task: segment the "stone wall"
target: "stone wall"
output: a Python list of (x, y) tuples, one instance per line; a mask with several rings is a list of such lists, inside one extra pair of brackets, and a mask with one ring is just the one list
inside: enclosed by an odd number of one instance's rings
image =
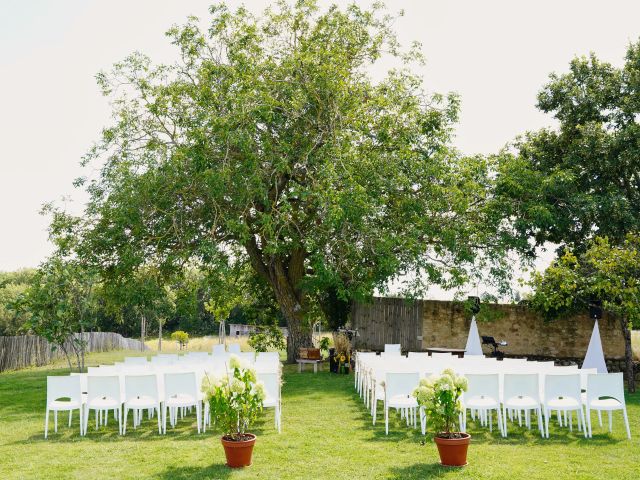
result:
[[(523, 306), (495, 304), (491, 306), (491, 310), (498, 312), (492, 320), (477, 322), (480, 335), (493, 336), (497, 341), (506, 340), (509, 346), (501, 348), (508, 356), (549, 357), (557, 359), (583, 359), (587, 349), (594, 323), (586, 314), (545, 323), (539, 315)], [(422, 349), (431, 347), (465, 348), (471, 320), (461, 304), (448, 301), (436, 301), (427, 300), (422, 301), (423, 307)], [(624, 359), (624, 341), (618, 321), (614, 318), (606, 315), (599, 322), (599, 326), (605, 358), (612, 359)], [(483, 345), (484, 353), (489, 353), (492, 349)]]

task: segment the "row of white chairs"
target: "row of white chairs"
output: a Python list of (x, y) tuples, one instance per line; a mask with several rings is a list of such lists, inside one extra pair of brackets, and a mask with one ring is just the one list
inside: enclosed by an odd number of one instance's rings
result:
[[(598, 375), (594, 369), (579, 370), (577, 366), (567, 367), (554, 367), (552, 362), (531, 362), (524, 359), (506, 359), (502, 362), (482, 357), (459, 359), (448, 354), (429, 356), (421, 352), (410, 352), (407, 358), (402, 356), (398, 352), (386, 351), (378, 357), (372, 353), (359, 353), (356, 357), (356, 373), (355, 386), (371, 411), (375, 425), (378, 400), (383, 402), (385, 418), (385, 428), (388, 434), (388, 416), (390, 407), (399, 410), (408, 423), (416, 426), (417, 403), (411, 394), (418, 384), (420, 378), (439, 373), (446, 368), (451, 368), (466, 376), (469, 382), (469, 389), (463, 396), (464, 412), (460, 419), (461, 430), (466, 430), (467, 410), (471, 410), (472, 417), (477, 413), (483, 425), (488, 424), (491, 431), (493, 411), (497, 414), (499, 430), (503, 436), (507, 436), (507, 418), (513, 420), (516, 416), (521, 425), (523, 414), (526, 425), (531, 429), (531, 415), (536, 413), (541, 435), (548, 437), (548, 424), (551, 412), (556, 411), (560, 425), (567, 424), (572, 428), (572, 413), (576, 412), (579, 429), (587, 436), (592, 435), (590, 411), (596, 410), (602, 426), (601, 411), (609, 411), (609, 422), (611, 430), (611, 411), (622, 410), (628, 438), (630, 434), (624, 394), (622, 374)], [(421, 412), (421, 426), (424, 433), (426, 427), (424, 416)]]
[[(275, 360), (279, 361), (279, 352), (230, 352), (216, 350), (217, 344), (212, 354), (205, 352), (188, 352), (182, 355), (174, 354), (158, 354), (150, 357), (150, 360), (146, 356), (124, 357), (124, 363), (128, 365), (146, 365), (149, 363), (155, 364), (168, 365), (185, 362), (205, 362), (211, 360), (228, 360), (232, 354), (237, 356), (251, 364), (265, 360)], [(228, 346), (230, 347), (238, 344), (233, 344)], [(224, 348), (223, 344), (219, 345)]]
[[(187, 409), (195, 408), (198, 433), (210, 423), (208, 406), (205, 401), (203, 418), (203, 395), (200, 388), (205, 375), (223, 376), (229, 372), (226, 361), (217, 359), (207, 362), (183, 362), (173, 365), (133, 362), (125, 360), (122, 364), (88, 367), (88, 374), (72, 374), (68, 376), (47, 376), (47, 399), (45, 419), (45, 438), (47, 438), (50, 411), (54, 412), (54, 428), (57, 433), (58, 411), (69, 411), (69, 427), (71, 423), (73, 411), (78, 410), (80, 414), (80, 434), (86, 435), (90, 410), (94, 410), (96, 415), (96, 429), (101, 424), (106, 425), (110, 410), (118, 423), (120, 434), (125, 435), (128, 412), (133, 411), (133, 428), (140, 424), (145, 409), (151, 419), (157, 414), (159, 433), (166, 433), (167, 412), (171, 426), (175, 426), (180, 413), (183, 418)], [(267, 395), (262, 407), (275, 409), (275, 426), (280, 433), (282, 408), (280, 391), (281, 367), (276, 351), (274, 355), (259, 356), (255, 362), (258, 379), (264, 382)]]

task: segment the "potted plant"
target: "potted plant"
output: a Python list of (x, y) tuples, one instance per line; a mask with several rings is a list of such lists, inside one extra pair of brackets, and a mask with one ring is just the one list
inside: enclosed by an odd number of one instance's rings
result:
[(440, 376), (433, 376), (427, 379), (422, 379), (413, 394), (419, 404), (424, 410), (429, 423), (435, 430), (434, 440), (437, 445), (442, 466), (462, 466), (467, 464), (467, 451), (470, 440), (470, 435), (456, 430), (456, 426), (462, 413), (460, 398), (463, 392), (467, 390), (467, 381), (465, 377), (456, 375), (452, 369), (445, 369)]
[(219, 427), (223, 433), (221, 440), (225, 453), (228, 466), (234, 468), (242, 467), (251, 465), (253, 447), (257, 437), (247, 431), (261, 410), (265, 394), (264, 385), (256, 379), (256, 371), (250, 368), (236, 355), (231, 355), (229, 362), (230, 371), (222, 378), (206, 375), (203, 381), (202, 390), (209, 405), (213, 423)]

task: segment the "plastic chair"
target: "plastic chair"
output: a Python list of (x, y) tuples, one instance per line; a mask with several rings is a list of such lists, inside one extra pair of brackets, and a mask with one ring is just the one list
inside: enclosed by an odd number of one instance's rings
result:
[(201, 433), (202, 415), (202, 403), (199, 398), (199, 390), (195, 372), (186, 372), (182, 373), (164, 373), (164, 389), (165, 395), (162, 407), (163, 415), (163, 431), (166, 435), (167, 409), (169, 410), (171, 427), (175, 427), (177, 420), (178, 409), (189, 407), (196, 407), (196, 420), (198, 433)]
[(148, 361), (146, 357), (125, 357), (124, 360), (124, 364), (129, 365), (145, 365), (149, 362)]
[(281, 432), (281, 416), (282, 412), (281, 395), (281, 386), (280, 375), (277, 373), (258, 373), (258, 380), (264, 383), (266, 393), (266, 397), (263, 403), (263, 408), (275, 408), (275, 427), (280, 434)]
[(571, 431), (572, 429), (572, 412), (577, 411), (578, 431), (583, 427), (585, 439), (587, 436), (587, 428), (583, 411), (580, 384), (580, 373), (574, 374), (545, 374), (543, 404), (545, 419), (545, 430), (546, 438), (549, 438), (549, 424), (551, 411), (564, 412), (569, 413), (569, 425)]
[(82, 435), (83, 431), (82, 412), (83, 412), (82, 403), (81, 377), (78, 375), (74, 376), (47, 376), (47, 391), (44, 438), (46, 439), (48, 435), (49, 414), (50, 410), (54, 412), (54, 432), (57, 433), (58, 419), (58, 411), (69, 411), (69, 427), (71, 427), (72, 417), (72, 411), (78, 409), (80, 420), (80, 434)]
[(89, 414), (90, 410), (96, 411), (96, 431), (100, 423), (100, 416), (104, 414), (104, 423), (106, 426), (107, 418), (107, 412), (112, 409), (118, 422), (119, 433), (122, 434), (121, 410), (122, 398), (121, 383), (120, 376), (116, 375), (87, 375), (87, 398), (84, 410), (84, 434), (86, 435), (87, 431)]
[(408, 352), (408, 359), (412, 361), (428, 361), (429, 357), (428, 353), (426, 352)]
[(464, 374), (468, 381), (468, 388), (462, 397), (463, 412), (462, 415), (462, 431), (466, 432), (467, 414), (467, 409), (471, 409), (478, 412), (480, 416), (481, 424), (485, 425), (488, 421), (490, 432), (492, 432), (492, 412), (496, 409), (499, 430), (502, 436), (505, 436), (500, 407), (499, 373), (493, 374)]
[(161, 407), (160, 402), (157, 376), (154, 373), (149, 375), (126, 375), (124, 380), (125, 386), (124, 417), (122, 430), (122, 434), (125, 435), (128, 415), (128, 410), (133, 410), (133, 423), (134, 429), (141, 423), (143, 410), (153, 409), (157, 413), (158, 431), (161, 435)]
[(616, 410), (622, 410), (628, 440), (631, 438), (629, 423), (625, 400), (624, 392), (623, 373), (610, 373), (608, 374), (589, 374), (587, 378), (586, 415), (589, 437), (592, 437), (591, 410), (602, 411), (607, 411), (609, 420), (609, 432), (612, 432), (612, 412)]
[(227, 353), (226, 352), (226, 349), (224, 344), (215, 344), (212, 349), (212, 353), (215, 357), (216, 356)]
[(254, 365), (256, 361), (256, 356), (255, 352), (240, 352), (236, 354), (236, 355), (244, 361), (250, 364), (250, 365)]
[(228, 345), (227, 350), (230, 353), (235, 354), (239, 354), (241, 353), (241, 349), (240, 344), (236, 343), (232, 343)]
[(412, 395), (419, 382), (419, 373), (415, 372), (405, 373), (406, 372), (399, 373), (387, 372), (385, 379), (385, 385), (384, 389), (385, 393), (384, 400), (385, 426), (385, 432), (388, 436), (389, 424), (389, 409), (394, 408), (400, 410), (407, 420), (407, 425), (412, 424), (415, 428), (416, 424), (416, 411), (418, 404), (416, 399)]
[(525, 411), (525, 423), (530, 430), (531, 426), (531, 411), (535, 411), (541, 436), (544, 437), (543, 419), (542, 415), (539, 388), (539, 375), (536, 373), (529, 373), (525, 374), (504, 374), (503, 387), (503, 414), (504, 436), (507, 437), (507, 410), (511, 409), (518, 412), (518, 420), (521, 425), (521, 411)]
[(401, 344), (385, 344), (384, 347), (384, 353), (401, 354)]

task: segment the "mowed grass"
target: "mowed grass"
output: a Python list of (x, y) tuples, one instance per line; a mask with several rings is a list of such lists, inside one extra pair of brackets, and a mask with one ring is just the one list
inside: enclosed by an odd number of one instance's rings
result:
[[(252, 467), (234, 471), (226, 468), (218, 432), (196, 433), (194, 416), (187, 417), (165, 436), (158, 435), (155, 420), (147, 420), (135, 431), (130, 424), (125, 437), (119, 436), (114, 422), (96, 432), (94, 423), (90, 422), (88, 436), (82, 439), (78, 433), (78, 416), (74, 416), (72, 428), (66, 427), (66, 415), (61, 415), (58, 433), (54, 434), (51, 426), (49, 440), (43, 438), (46, 375), (67, 374), (63, 364), (0, 374), (0, 479), (227, 479), (416, 479), (433, 478), (478, 479), (632, 479), (640, 477), (640, 394), (627, 396), (633, 440), (626, 440), (620, 414), (615, 412), (613, 434), (599, 427), (594, 414), (594, 438), (587, 440), (577, 433), (552, 426), (550, 439), (541, 439), (537, 433), (509, 424), (509, 438), (503, 439), (472, 423), (469, 430), (473, 437), (469, 452), (469, 465), (458, 470), (439, 466), (437, 451), (431, 439), (422, 437), (418, 431), (408, 429), (399, 418), (393, 416), (390, 434), (385, 437), (382, 413), (376, 426), (353, 389), (353, 376), (305, 372), (298, 374), (293, 366), (285, 367), (283, 391), (283, 433), (278, 435), (273, 428), (273, 411), (267, 411), (252, 430), (258, 435)], [(117, 361), (130, 352), (91, 354), (88, 362), (92, 365)]]

